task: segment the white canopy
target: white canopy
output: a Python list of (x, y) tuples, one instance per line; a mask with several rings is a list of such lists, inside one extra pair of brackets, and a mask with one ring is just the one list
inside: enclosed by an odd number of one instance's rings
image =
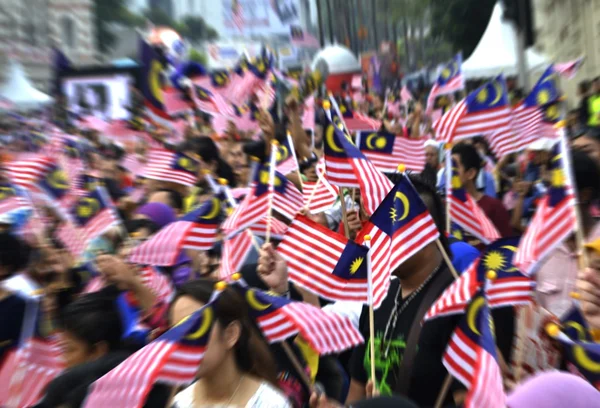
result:
[(326, 76), (330, 74), (338, 74), (360, 72), (361, 70), (361, 66), (357, 57), (346, 47), (336, 44), (334, 45), (328, 46), (318, 52), (313, 58), (311, 69), (314, 70), (318, 70)]
[(35, 109), (51, 102), (52, 98), (44, 93), (36, 90), (26, 76), (25, 72), (21, 64), (15, 61), (11, 61), (5, 83), (0, 88), (0, 97), (9, 101), (18, 109)]
[[(467, 79), (471, 79), (496, 76), (502, 73), (506, 76), (512, 76), (517, 75), (518, 71), (517, 64), (517, 38), (515, 29), (511, 23), (502, 20), (503, 10), (503, 6), (499, 0), (495, 6), (487, 27), (475, 50), (467, 60), (463, 62), (462, 69), (463, 73)], [(548, 63), (546, 58), (530, 48), (526, 52), (527, 65), (528, 71), (533, 71)]]

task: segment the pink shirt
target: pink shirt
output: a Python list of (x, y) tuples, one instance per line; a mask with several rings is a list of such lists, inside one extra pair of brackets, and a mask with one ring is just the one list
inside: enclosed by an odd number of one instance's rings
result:
[[(570, 309), (572, 302), (570, 294), (575, 289), (576, 281), (579, 269), (576, 253), (570, 250), (566, 243), (562, 243), (555, 249), (551, 253), (547, 260), (543, 263), (536, 276), (537, 284), (537, 298), (540, 305), (559, 317)], [(600, 222), (597, 222), (588, 237), (588, 242), (600, 237)]]

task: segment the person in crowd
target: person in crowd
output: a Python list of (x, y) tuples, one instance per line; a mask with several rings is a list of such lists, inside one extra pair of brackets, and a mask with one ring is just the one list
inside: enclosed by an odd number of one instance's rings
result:
[[(557, 316), (561, 316), (571, 308), (572, 301), (570, 294), (575, 290), (578, 270), (576, 240), (574, 235), (552, 251), (536, 273), (537, 287), (537, 297), (539, 304)], [(578, 194), (578, 208), (581, 218), (581, 225), (585, 238), (590, 241), (600, 238), (600, 224), (593, 218), (590, 210), (592, 202), (600, 197), (600, 169), (588, 155), (580, 151), (573, 151), (572, 156), (573, 173)]]
[[(283, 408), (292, 406), (285, 396), (277, 388), (276, 366), (267, 345), (258, 333), (248, 314), (248, 306), (243, 298), (232, 288), (228, 287), (220, 295), (213, 306), (215, 321), (211, 331), (208, 345), (202, 362), (198, 368), (198, 381), (176, 394), (173, 400), (172, 408), (192, 408), (210, 405)], [(214, 285), (213, 281), (200, 279), (182, 286), (172, 304), (169, 321), (173, 325), (198, 310), (210, 301)]]
[[(67, 306), (59, 320), (59, 343), (67, 369), (48, 384), (42, 399), (33, 407), (37, 408), (72, 407), (79, 407), (83, 406), (91, 384), (129, 357), (134, 350), (127, 347), (122, 341), (124, 334), (122, 319), (116, 304), (118, 293), (114, 287), (108, 287), (98, 292), (84, 295)], [(167, 386), (155, 385), (148, 396), (144, 408), (161, 408), (166, 406), (170, 394)]]
[(578, 120), (581, 125), (587, 126), (589, 119), (589, 107), (590, 89), (590, 85), (589, 81), (584, 80), (578, 84), (577, 95), (579, 97), (578, 114)]
[(590, 328), (595, 341), (600, 342), (600, 239), (596, 239), (586, 245), (589, 265), (585, 269), (578, 272), (577, 283), (576, 285), (577, 293), (575, 297), (579, 300), (582, 312)]
[(592, 83), (592, 87), (591, 92), (589, 96), (588, 103), (588, 120), (587, 125), (592, 128), (596, 128), (600, 127), (600, 77), (596, 77)]
[[(452, 148), (452, 156), (457, 165), (458, 175), (463, 186), (496, 227), (502, 237), (508, 237), (514, 234), (510, 224), (510, 216), (500, 201), (478, 190), (476, 186), (476, 180), (482, 167), (482, 161), (480, 156), (474, 146), (466, 143), (459, 143)], [(469, 243), (476, 247), (481, 244), (472, 239)]]
[(577, 150), (581, 150), (588, 154), (599, 166), (600, 164), (600, 129), (595, 129), (591, 128), (593, 129), (588, 129), (585, 133), (574, 139), (571, 143), (572, 148)]
[(243, 143), (237, 142), (231, 144), (230, 148), (225, 157), (224, 156), (225, 160), (232, 169), (235, 175), (235, 181), (236, 185), (242, 186), (248, 184), (249, 170), (250, 170), (249, 159), (244, 151), (244, 147)]

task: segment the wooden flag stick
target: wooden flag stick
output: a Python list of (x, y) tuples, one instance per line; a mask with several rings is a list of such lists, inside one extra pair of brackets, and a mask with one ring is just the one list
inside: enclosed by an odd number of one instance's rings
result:
[(436, 400), (435, 406), (433, 407), (437, 408), (441, 408), (448, 392), (451, 384), (452, 384), (452, 374), (448, 373), (444, 381), (441, 389)]
[(322, 175), (321, 177), (317, 171), (317, 175), (318, 179), (316, 183), (312, 192), (304, 206), (308, 209), (310, 208), (310, 204), (312, 201), (316, 193), (319, 186), (322, 181)]
[(375, 361), (375, 340), (374, 317), (374, 312), (373, 305), (374, 301), (373, 297), (373, 283), (371, 263), (371, 239), (370, 235), (364, 235), (364, 244), (369, 248), (369, 252), (367, 256), (368, 290), (369, 320), (369, 336), (370, 338), (369, 343), (370, 361), (371, 379), (373, 383), (373, 395), (376, 395), (377, 383)]
[(350, 237), (349, 225), (347, 217), (347, 210), (346, 206), (344, 192), (343, 194), (342, 188), (340, 188), (338, 193), (339, 195), (342, 214), (342, 218), (344, 225), (345, 234), (346, 238)]
[(436, 244), (444, 260), (451, 272), (455, 279), (459, 279), (459, 275), (453, 265), (448, 254), (447, 253), (441, 242), (439, 238), (436, 240)]
[(301, 381), (302, 381), (311, 394), (316, 390), (311, 380), (305, 371), (298, 359), (289, 345), (286, 341), (283, 341), (280, 343), (289, 360), (292, 364), (295, 370), (299, 376)]

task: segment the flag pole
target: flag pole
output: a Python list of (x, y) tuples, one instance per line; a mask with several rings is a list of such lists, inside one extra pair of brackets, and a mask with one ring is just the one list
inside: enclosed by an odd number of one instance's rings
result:
[(288, 143), (290, 150), (290, 152), (293, 156), (294, 161), (295, 159), (296, 165), (296, 171), (299, 182), (302, 189), (304, 188), (304, 185), (302, 179), (302, 175), (300, 171), (299, 162), (297, 158), (297, 157), (294, 144), (293, 139), (289, 130), (287, 132), (287, 137)]
[(342, 216), (342, 218), (344, 226), (345, 234), (346, 238), (350, 238), (349, 223), (348, 224), (347, 214), (347, 210), (346, 206), (344, 193), (341, 187), (340, 186), (338, 193), (338, 194), (340, 201)]
[(310, 392), (311, 395), (315, 391), (315, 387), (312, 383), (309, 377), (306, 373), (298, 359), (288, 344), (285, 340), (280, 343), (285, 353), (289, 360), (292, 364), (295, 370), (298, 374), (301, 380)]
[(275, 177), (276, 155), (276, 151), (279, 143), (273, 139), (271, 147), (271, 155), (269, 173), (268, 198), (268, 206), (266, 232), (265, 238), (265, 242), (267, 245), (270, 241), (271, 225), (271, 221), (273, 208), (274, 182)]
[(448, 392), (453, 379), (452, 374), (448, 373), (444, 381), (441, 389), (436, 400), (435, 406), (433, 407), (438, 408), (442, 408), (443, 404), (444, 401)]
[(371, 239), (370, 235), (364, 235), (364, 243), (369, 249), (367, 256), (368, 291), (369, 317), (369, 336), (370, 338), (369, 343), (370, 361), (371, 379), (373, 383), (373, 394), (376, 395), (377, 383), (375, 363), (375, 337), (374, 320), (373, 297), (373, 283), (371, 263)]
[(450, 197), (452, 177), (452, 165), (451, 152), (452, 146), (449, 142), (444, 146), (445, 154), (445, 161), (446, 191), (446, 231), (449, 236), (451, 233), (451, 226), (450, 203)]

